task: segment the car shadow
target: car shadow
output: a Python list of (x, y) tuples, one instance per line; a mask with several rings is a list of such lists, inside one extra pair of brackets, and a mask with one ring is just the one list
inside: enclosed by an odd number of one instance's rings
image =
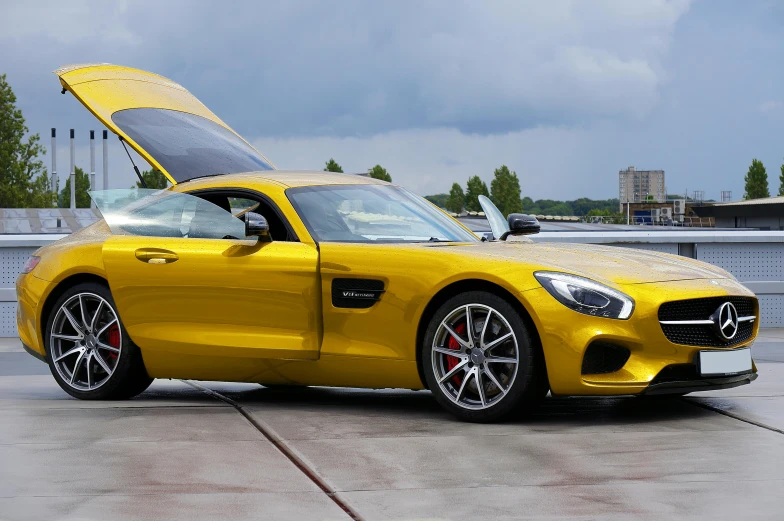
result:
[[(351, 389), (315, 387), (267, 388), (260, 387), (252, 390), (236, 391), (215, 389), (243, 406), (249, 406), (257, 410), (317, 411), (321, 413), (363, 417), (368, 415), (428, 419), (452, 419), (435, 401), (429, 391)], [(662, 396), (654, 398), (629, 396), (617, 397), (593, 397), (557, 398), (548, 396), (538, 407), (509, 419), (505, 423), (518, 423), (530, 426), (581, 425), (620, 425), (687, 421), (715, 418), (716, 414), (690, 403), (688, 398)]]

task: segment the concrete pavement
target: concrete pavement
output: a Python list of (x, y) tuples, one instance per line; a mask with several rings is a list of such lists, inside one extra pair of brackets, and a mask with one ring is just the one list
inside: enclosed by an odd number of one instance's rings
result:
[(182, 382), (158, 381), (138, 398), (123, 402), (79, 402), (60, 391), (45, 366), (9, 343), (0, 343), (0, 519), (348, 519), (387, 520), (418, 519), (782, 519), (784, 514), (784, 360), (784, 330), (765, 330), (753, 349), (761, 375), (752, 385), (679, 399), (550, 399), (532, 418), (493, 426), (457, 423), (438, 409), (428, 392), (336, 389), (269, 389), (246, 384), (202, 383), (218, 397)]

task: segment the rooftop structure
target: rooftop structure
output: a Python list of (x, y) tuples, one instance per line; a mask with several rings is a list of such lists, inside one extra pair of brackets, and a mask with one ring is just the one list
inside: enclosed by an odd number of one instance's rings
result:
[(51, 233), (55, 234), (72, 233), (97, 221), (100, 217), (98, 211), (90, 208), (74, 209), (55, 208), (39, 209), (23, 209), (0, 209), (0, 234), (12, 234)]
[(756, 228), (762, 230), (784, 230), (784, 196), (771, 197), (691, 207), (700, 217), (714, 217), (717, 227), (732, 228)]
[(631, 166), (626, 169), (619, 171), (619, 200), (622, 205), (626, 203), (637, 203), (650, 200), (652, 197), (655, 202), (666, 202), (665, 177), (663, 170), (636, 170), (634, 166)]

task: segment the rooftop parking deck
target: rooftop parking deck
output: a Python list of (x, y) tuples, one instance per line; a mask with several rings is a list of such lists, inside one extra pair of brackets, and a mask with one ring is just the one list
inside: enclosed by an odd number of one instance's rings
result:
[(268, 389), (257, 385), (158, 381), (137, 399), (121, 402), (83, 402), (71, 398), (59, 389), (44, 364), (24, 353), (16, 340), (0, 341), (0, 518), (18, 520), (63, 519), (247, 519), (306, 520), (493, 519), (728, 519), (779, 520), (784, 497), (784, 329), (766, 329), (752, 348), (761, 375), (752, 385), (680, 398), (550, 398), (528, 419), (496, 425), (459, 424), (441, 410), (426, 391), (327, 389)]

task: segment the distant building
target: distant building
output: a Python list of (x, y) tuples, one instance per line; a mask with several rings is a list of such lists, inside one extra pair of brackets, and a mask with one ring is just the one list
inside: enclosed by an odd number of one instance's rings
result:
[(784, 230), (784, 196), (764, 198), (692, 207), (695, 213), (702, 217), (713, 217), (717, 227), (728, 228), (756, 228), (762, 230)]
[(630, 166), (628, 169), (619, 171), (619, 200), (621, 204), (621, 211), (626, 203), (638, 203), (647, 201), (666, 202), (665, 179), (664, 170), (636, 170), (634, 166)]

